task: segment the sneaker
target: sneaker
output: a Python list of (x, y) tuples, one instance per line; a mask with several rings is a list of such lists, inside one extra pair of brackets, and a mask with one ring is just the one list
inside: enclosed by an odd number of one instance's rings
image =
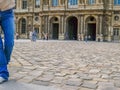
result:
[(0, 77), (0, 84), (1, 84), (7, 81), (7, 80), (2, 77)]

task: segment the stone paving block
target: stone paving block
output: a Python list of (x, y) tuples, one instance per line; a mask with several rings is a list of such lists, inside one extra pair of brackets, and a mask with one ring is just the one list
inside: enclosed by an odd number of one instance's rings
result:
[(82, 87), (77, 90), (94, 90), (96, 89), (91, 89)]
[(29, 83), (33, 81), (34, 77), (32, 76), (28, 76), (28, 75), (24, 77), (18, 80), (18, 81), (26, 83)]
[(34, 77), (34, 78), (38, 77), (42, 75), (43, 71), (40, 71), (36, 69), (37, 70), (34, 70), (28, 73), (28, 75), (30, 75)]
[(56, 77), (50, 82), (57, 84), (62, 84), (64, 80), (64, 77)]
[(115, 86), (120, 88), (120, 79), (114, 81), (115, 85)]
[(82, 84), (82, 80), (76, 79), (70, 79), (66, 80), (66, 84), (65, 82), (66, 85), (75, 86), (80, 86)]
[(110, 86), (114, 87), (114, 83), (112, 82), (99, 82), (98, 85), (101, 86)]
[(82, 78), (80, 79), (87, 80), (92, 80), (93, 78), (88, 76), (84, 76), (79, 78)]
[(104, 79), (110, 79), (110, 76), (107, 74), (103, 74), (101, 78)]
[(119, 89), (115, 87), (110, 87), (112, 86), (107, 87), (103, 86), (105, 87), (101, 86), (100, 88), (99, 86), (97, 90), (120, 90), (120, 89)]
[(93, 78), (94, 81), (103, 82), (108, 82), (109, 80), (108, 79), (98, 78)]
[(91, 89), (96, 89), (97, 88), (97, 84), (92, 83), (88, 82), (84, 81), (86, 82), (83, 82), (82, 87), (88, 88)]
[(33, 82), (31, 83), (39, 85), (48, 86), (50, 85), (50, 82), (43, 81), (37, 80), (33, 80)]
[(60, 88), (63, 90), (78, 90), (79, 88), (80, 87), (72, 86), (65, 85)]
[(52, 81), (54, 77), (54, 75), (43, 75), (43, 76), (36, 78), (36, 80), (45, 81), (45, 82)]
[(100, 69), (92, 69), (88, 72), (91, 73), (95, 74), (100, 72)]
[(20, 79), (26, 76), (27, 75), (16, 73), (14, 74), (9, 78), (19, 80)]
[(99, 78), (103, 75), (99, 74), (90, 74), (87, 76), (94, 78)]

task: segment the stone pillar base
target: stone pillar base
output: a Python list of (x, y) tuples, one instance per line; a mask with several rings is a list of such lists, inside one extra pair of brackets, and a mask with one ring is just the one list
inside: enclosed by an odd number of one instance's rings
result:
[(108, 42), (109, 42), (113, 41), (111, 40), (111, 36), (108, 36)]
[(59, 40), (64, 40), (64, 35), (59, 35)]

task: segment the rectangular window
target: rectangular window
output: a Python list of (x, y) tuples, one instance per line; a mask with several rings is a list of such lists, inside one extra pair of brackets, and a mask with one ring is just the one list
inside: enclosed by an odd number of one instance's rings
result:
[(58, 6), (58, 0), (52, 0), (52, 6)]
[(119, 28), (114, 28), (113, 33), (114, 36), (119, 36)]
[(114, 0), (114, 5), (120, 5), (120, 0)]
[(88, 3), (88, 4), (93, 5), (91, 4), (95, 4), (95, 0), (89, 0)]
[(22, 9), (27, 9), (27, 0), (23, 0), (22, 5)]
[(78, 4), (78, 0), (69, 0), (68, 5), (77, 5)]
[(40, 6), (40, 0), (35, 0), (35, 8), (39, 8)]

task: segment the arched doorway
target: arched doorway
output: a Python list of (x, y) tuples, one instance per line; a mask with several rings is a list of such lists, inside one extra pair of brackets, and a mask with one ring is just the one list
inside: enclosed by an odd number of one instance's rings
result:
[(73, 40), (77, 40), (77, 33), (78, 29), (77, 31), (78, 25), (78, 21), (76, 17), (69, 17), (68, 20), (67, 24), (68, 24), (66, 32), (66, 39)]
[(87, 35), (87, 40), (94, 41), (96, 40), (96, 19), (95, 18), (91, 16), (92, 17), (88, 17), (86, 21), (87, 23), (87, 30), (85, 35)]
[(52, 28), (51, 31), (52, 39), (56, 40), (59, 39), (59, 21), (57, 17), (55, 17), (51, 19), (51, 22), (52, 26), (51, 24)]
[(18, 26), (17, 29), (18, 27), (18, 32), (17, 33), (19, 34), (19, 38), (27, 38), (27, 22), (25, 18), (20, 18), (18, 22)]

